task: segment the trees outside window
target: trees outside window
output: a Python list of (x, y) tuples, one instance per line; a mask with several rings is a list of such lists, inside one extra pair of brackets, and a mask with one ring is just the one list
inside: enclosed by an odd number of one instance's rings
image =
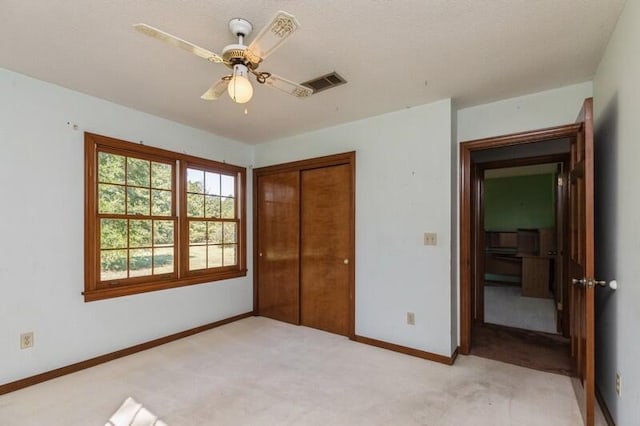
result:
[(192, 166), (187, 168), (187, 227), (189, 250), (188, 270), (193, 271), (232, 266), (236, 264), (238, 248), (237, 233), (239, 222), (236, 216), (236, 203), (235, 176), (209, 171)]

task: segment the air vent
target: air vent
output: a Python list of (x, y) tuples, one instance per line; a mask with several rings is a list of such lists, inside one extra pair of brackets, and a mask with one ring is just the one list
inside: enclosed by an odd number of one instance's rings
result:
[(314, 94), (346, 83), (346, 80), (339, 75), (335, 72), (330, 73), (303, 83), (301, 84), (314, 90)]

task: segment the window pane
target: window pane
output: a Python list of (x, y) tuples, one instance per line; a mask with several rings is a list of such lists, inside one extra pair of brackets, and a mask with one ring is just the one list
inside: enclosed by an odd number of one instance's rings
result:
[(159, 190), (152, 190), (152, 215), (161, 216), (171, 216), (171, 191)]
[(227, 175), (221, 175), (221, 191), (220, 195), (231, 197), (235, 197), (235, 177)]
[(187, 191), (195, 193), (204, 193), (204, 171), (187, 168)]
[(206, 254), (207, 248), (204, 244), (200, 246), (189, 246), (189, 269), (190, 271), (202, 269), (206, 269)]
[(125, 158), (124, 156), (103, 152), (98, 152), (98, 181), (106, 183), (124, 184), (125, 166)]
[(206, 217), (220, 218), (220, 197), (218, 196), (205, 195), (205, 213)]
[(194, 194), (187, 194), (187, 216), (192, 217), (204, 217), (204, 195)]
[(222, 222), (216, 222), (210, 221), (212, 222), (208, 222), (208, 244), (220, 244), (223, 242), (222, 229)]
[(220, 188), (220, 174), (214, 173), (206, 172), (205, 178), (206, 186), (206, 193), (212, 195), (221, 195)]
[(154, 255), (153, 256), (154, 274), (161, 274), (172, 273), (174, 270), (174, 247), (166, 247), (164, 248), (157, 248), (153, 250)]
[(118, 248), (127, 248), (127, 220), (123, 219), (100, 219), (100, 245), (101, 249)]
[(206, 222), (202, 221), (190, 221), (189, 226), (189, 242), (192, 244), (206, 244), (206, 236), (207, 226)]
[(172, 169), (171, 165), (162, 163), (152, 162), (151, 165), (151, 187), (153, 188), (170, 190), (172, 187), (172, 179), (171, 173)]
[(222, 212), (222, 218), (235, 218), (235, 199), (233, 198), (225, 198), (223, 197), (221, 201), (222, 207), (221, 206)]
[(131, 249), (129, 252), (129, 276), (134, 277), (152, 275), (152, 249)]
[(103, 281), (127, 278), (127, 250), (101, 250), (101, 265), (100, 280)]
[(236, 223), (224, 223), (223, 226), (223, 243), (227, 244), (232, 243), (236, 243), (237, 241), (237, 237), (236, 233), (237, 229)]
[(125, 188), (126, 187), (106, 184), (98, 184), (98, 211), (102, 214), (125, 214)]
[(135, 214), (150, 215), (150, 190), (143, 188), (137, 188), (127, 187), (127, 214)]
[(146, 187), (150, 187), (150, 161), (141, 159), (128, 157), (127, 160), (127, 184)]
[(236, 265), (237, 263), (236, 259), (237, 255), (237, 245), (233, 244), (235, 245), (224, 245), (223, 248), (223, 265), (225, 266), (229, 266)]
[(208, 245), (208, 268), (214, 268), (223, 266), (222, 259), (222, 245)]
[(134, 247), (151, 247), (151, 220), (130, 220), (129, 229), (129, 246), (133, 248)]
[(174, 244), (174, 221), (154, 221), (154, 246), (170, 245)]

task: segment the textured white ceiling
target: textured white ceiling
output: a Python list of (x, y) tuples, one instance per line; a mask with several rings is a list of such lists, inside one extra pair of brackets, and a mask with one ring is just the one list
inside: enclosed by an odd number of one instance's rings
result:
[[(5, 68), (240, 141), (258, 143), (451, 97), (459, 107), (472, 105), (591, 80), (625, 0), (328, 0), (318, 1), (286, 0), (28, 0), (1, 0), (0, 5), (0, 66)], [(198, 98), (212, 83), (226, 73), (227, 69), (133, 31), (132, 24), (144, 22), (218, 53), (235, 39), (228, 30), (228, 19), (241, 16), (254, 24), (254, 36), (278, 9), (294, 13), (302, 27), (259, 68), (299, 82), (336, 70), (349, 84), (301, 100), (264, 86), (254, 85), (254, 96), (248, 105), (248, 116), (226, 96), (213, 103)]]

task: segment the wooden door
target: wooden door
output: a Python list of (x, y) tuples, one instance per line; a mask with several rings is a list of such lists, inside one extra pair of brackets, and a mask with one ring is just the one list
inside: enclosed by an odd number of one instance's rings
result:
[(307, 170), (301, 172), (301, 307), (301, 324), (307, 326), (342, 335), (350, 335), (350, 266), (352, 262), (351, 221), (352, 186), (351, 165), (344, 164)]
[(569, 265), (570, 281), (571, 347), (572, 358), (577, 377), (582, 382), (581, 408), (585, 425), (592, 426), (594, 422), (595, 397), (594, 358), (594, 287), (595, 283), (594, 248), (594, 195), (593, 122), (592, 99), (586, 99), (577, 121), (583, 124), (581, 129), (572, 140), (571, 148), (569, 210), (570, 252)]
[(259, 315), (299, 325), (299, 251), (300, 229), (299, 222), (300, 200), (300, 187), (298, 170), (258, 176), (257, 182), (257, 252), (257, 309)]

